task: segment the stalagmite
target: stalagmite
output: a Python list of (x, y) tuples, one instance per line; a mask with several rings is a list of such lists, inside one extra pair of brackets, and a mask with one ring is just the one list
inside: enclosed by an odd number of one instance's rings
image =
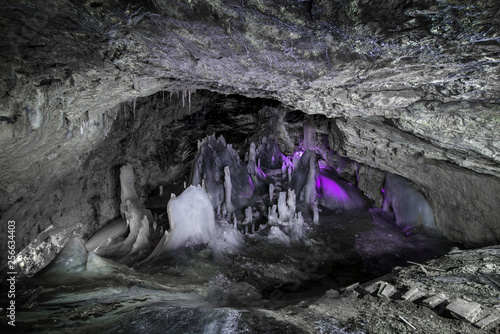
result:
[(273, 201), (274, 191), (275, 187), (274, 184), (270, 184), (269, 187), (269, 199), (271, 205)]
[(287, 193), (285, 192), (280, 192), (279, 195), (278, 202), (278, 206), (279, 220), (282, 222), (287, 222), (290, 217), (290, 212), (286, 202), (286, 197)]
[(290, 217), (293, 217), (295, 213), (296, 209), (296, 196), (294, 190), (290, 189), (288, 189), (288, 198), (287, 202), (289, 209), (290, 214), (289, 212)]
[(225, 173), (224, 180), (225, 200), (226, 208), (229, 213), (233, 213), (235, 209), (232, 203), (231, 197), (232, 191), (232, 187), (229, 166), (225, 166), (227, 167), (224, 167), (224, 175)]
[(315, 201), (313, 205), (313, 223), (315, 224), (319, 224), (319, 216), (318, 201)]

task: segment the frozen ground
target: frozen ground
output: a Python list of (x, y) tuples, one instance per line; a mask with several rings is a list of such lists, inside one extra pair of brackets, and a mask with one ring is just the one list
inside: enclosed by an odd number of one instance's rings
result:
[[(310, 227), (308, 234), (314, 242), (312, 246), (282, 247), (260, 240), (258, 234), (245, 235), (245, 251), (238, 254), (217, 256), (208, 248), (202, 246), (186, 251), (179, 251), (161, 260), (133, 269), (122, 266), (113, 266), (110, 270), (97, 273), (86, 271), (64, 275), (46, 274), (20, 281), (19, 288), (23, 296), (17, 301), (25, 306), (18, 311), (16, 329), (23, 333), (89, 332), (120, 333), (397, 333), (411, 332), (432, 333), (482, 332), (470, 324), (414, 302), (382, 297), (368, 293), (360, 287), (348, 290), (344, 288), (356, 282), (364, 283), (384, 274), (383, 280), (391, 282), (397, 289), (404, 291), (414, 285), (423, 286), (436, 293), (442, 291), (449, 297), (464, 296), (490, 309), (497, 308), (500, 302), (499, 286), (494, 283), (500, 276), (499, 249), (448, 252), (443, 240), (423, 235), (407, 235), (393, 225), (392, 217), (378, 210), (337, 213), (323, 209), (319, 225)], [(438, 254), (447, 254), (430, 261), (428, 266), (442, 270), (423, 269), (415, 265), (408, 266), (407, 260), (419, 262)], [(418, 329), (414, 331), (399, 319), (400, 315)], [(40, 293), (32, 302), (27, 299), (37, 294), (37, 288)], [(487, 330), (495, 334), (492, 324)]]

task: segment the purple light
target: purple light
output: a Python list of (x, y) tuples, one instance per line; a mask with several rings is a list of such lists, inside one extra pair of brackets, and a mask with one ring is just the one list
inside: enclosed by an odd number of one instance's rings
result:
[(348, 201), (349, 197), (348, 193), (340, 186), (334, 181), (324, 176), (320, 175), (317, 179), (316, 184), (318, 188), (322, 190), (323, 195), (328, 198), (335, 198), (341, 201)]
[(256, 166), (256, 168), (255, 168), (258, 175), (262, 178), (266, 178), (266, 174), (264, 173), (260, 167), (261, 166)]

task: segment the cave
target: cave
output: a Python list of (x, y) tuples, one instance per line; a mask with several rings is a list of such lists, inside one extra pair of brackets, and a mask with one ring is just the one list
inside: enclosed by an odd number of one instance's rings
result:
[(499, 333), (500, 323), (500, 4), (494, 0), (305, 0), (291, 1), (229, 0), (83, 0), (3, 0), (1, 6), (0, 88), (0, 247), (2, 331), (22, 333), (358, 333)]

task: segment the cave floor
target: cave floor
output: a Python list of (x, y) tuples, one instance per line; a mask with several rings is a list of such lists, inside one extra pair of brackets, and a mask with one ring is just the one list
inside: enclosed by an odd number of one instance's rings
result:
[[(393, 224), (393, 216), (376, 209), (353, 212), (333, 212), (323, 209), (319, 225), (306, 224), (306, 234), (313, 242), (289, 247), (262, 241), (259, 232), (246, 235), (245, 251), (216, 256), (202, 247), (168, 257), (134, 269), (119, 265), (101, 274), (87, 271), (59, 276), (43, 276), (20, 280), (18, 290), (23, 292), (17, 303), (24, 306), (18, 309), (16, 328), (20, 333), (88, 333), (93, 331), (103, 333), (339, 333), (471, 333), (489, 331), (495, 334), (497, 322), (493, 320), (482, 331), (466, 320), (457, 319), (445, 306), (458, 298), (481, 305), (479, 314), (473, 321), (500, 312), (500, 249), (492, 247), (474, 250), (449, 250), (452, 245), (437, 237), (416, 234), (406, 235)], [(440, 293), (446, 295), (443, 303), (434, 307), (426, 306), (425, 299)], [(419, 288), (425, 294), (412, 301), (402, 298), (412, 288)], [(383, 292), (386, 281), (394, 289), (394, 293)], [(407, 261), (422, 263), (434, 256), (426, 266), (413, 265)]]

